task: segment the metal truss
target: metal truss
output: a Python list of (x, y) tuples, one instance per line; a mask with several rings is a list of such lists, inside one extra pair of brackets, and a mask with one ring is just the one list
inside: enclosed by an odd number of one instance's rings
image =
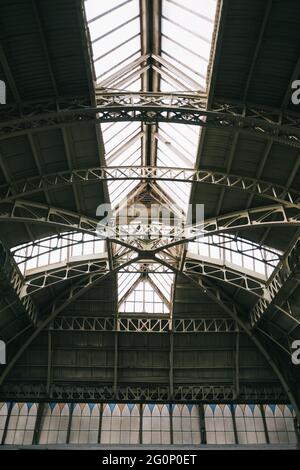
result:
[(25, 180), (14, 181), (7, 185), (0, 186), (0, 202), (10, 202), (16, 199), (34, 194), (41, 191), (47, 191), (54, 189), (71, 185), (94, 183), (100, 181), (130, 180), (169, 181), (196, 183), (219, 186), (246, 192), (255, 196), (263, 197), (288, 207), (300, 208), (300, 192), (283, 186), (275, 185), (273, 183), (253, 178), (236, 175), (216, 171), (169, 167), (134, 166), (130, 167), (98, 167), (86, 169), (78, 169), (28, 178)]
[(248, 275), (238, 270), (231, 269), (225, 265), (219, 265), (216, 263), (208, 262), (198, 259), (199, 260), (187, 259), (184, 264), (182, 273), (200, 275), (210, 277), (242, 289), (247, 291), (260, 297), (264, 295), (264, 292), (266, 281), (253, 276)]
[[(5, 278), (11, 286), (11, 290), (14, 299), (13, 303), (17, 302), (21, 307), (30, 322), (34, 325), (36, 325), (38, 318), (38, 309), (33, 301), (30, 296), (25, 297), (22, 295), (24, 286), (24, 279), (19, 270), (15, 264), (11, 256), (6, 255), (4, 259), (1, 260), (0, 265), (0, 270), (1, 274), (5, 276)], [(0, 244), (1, 255), (6, 254)], [(6, 305), (4, 308), (0, 309), (0, 313), (8, 307)]]
[[(300, 281), (299, 277), (300, 273), (300, 238), (297, 237), (296, 241), (279, 264), (277, 269), (276, 269), (269, 282), (267, 282), (265, 296), (259, 299), (250, 312), (251, 325), (254, 327), (272, 311), (277, 309), (277, 305), (282, 305), (286, 299), (287, 300), (290, 293), (298, 285)], [(292, 317), (292, 312), (290, 312), (290, 316)], [(286, 307), (285, 310), (290, 311)], [(281, 311), (284, 309), (280, 308), (279, 309)], [(300, 323), (297, 322), (298, 326)]]
[[(74, 212), (37, 203), (18, 200), (11, 204), (10, 208), (0, 213), (0, 222), (18, 222), (43, 224), (67, 230), (75, 230), (103, 238), (116, 239), (119, 244), (122, 239), (126, 240), (135, 239), (147, 240), (161, 238), (164, 248), (205, 236), (233, 230), (240, 230), (248, 228), (262, 228), (268, 226), (300, 226), (300, 209), (288, 208), (281, 205), (275, 205), (258, 207), (226, 214), (199, 222), (191, 226), (183, 226), (179, 224), (172, 226), (166, 226), (162, 224), (148, 224), (113, 225), (107, 226), (96, 219), (87, 217)], [(163, 248), (159, 246), (153, 251), (159, 251)], [(175, 240), (169, 243), (167, 239)]]
[[(61, 266), (52, 269), (40, 268), (36, 269), (37, 273), (27, 276), (23, 281), (23, 288), (21, 292), (22, 297), (62, 282), (70, 281), (82, 276), (86, 276), (90, 274), (106, 274), (119, 267), (118, 273), (169, 273), (173, 272), (163, 266), (154, 263), (158, 263), (157, 259), (153, 257), (153, 265), (145, 264), (142, 259), (137, 263), (126, 265), (134, 256), (134, 252), (123, 252), (119, 255), (115, 254), (110, 261), (107, 255), (102, 255), (99, 257), (94, 256), (94, 259), (87, 259), (75, 262), (61, 263)], [(142, 258), (142, 253), (139, 254)]]
[[(31, 274), (26, 276), (20, 293), (21, 297), (25, 296), (54, 285), (55, 284), (75, 279), (81, 276), (89, 275), (91, 273), (107, 273), (111, 270), (108, 259), (101, 255), (100, 259), (93, 259), (80, 261), (76, 262), (62, 263), (59, 268), (56, 267), (52, 269), (44, 268), (37, 269), (38, 274)], [(182, 272), (188, 274), (203, 275), (228, 284), (251, 293), (257, 296), (263, 296), (266, 281), (231, 268), (227, 266), (199, 259), (195, 260), (188, 258), (185, 263)], [(135, 266), (128, 266), (121, 268), (119, 272), (135, 273), (150, 272), (156, 273), (161, 271), (168, 272), (160, 263), (162, 259), (172, 265), (172, 272), (177, 270), (177, 262), (172, 260), (167, 254), (162, 258), (150, 257), (151, 253), (146, 253), (148, 260), (147, 266), (143, 264), (143, 252), (139, 251), (140, 263)], [(128, 253), (124, 256), (114, 257), (114, 268), (130, 260), (134, 253)], [(153, 266), (148, 264), (151, 261), (158, 264)]]
[[(253, 340), (253, 337), (250, 332), (250, 324), (243, 324), (242, 317), (247, 318), (247, 313), (241, 314), (234, 300), (219, 288), (215, 285), (211, 283), (209, 279), (202, 275), (196, 275), (188, 273), (182, 273), (196, 285), (198, 285), (203, 291), (206, 294), (213, 299), (236, 321), (238, 326), (242, 329), (249, 333)], [(291, 355), (291, 343), (295, 338), (291, 337), (288, 332), (284, 331), (280, 327), (276, 327), (279, 331), (279, 335), (281, 342), (278, 341), (278, 336), (273, 333), (269, 334), (266, 330), (263, 331), (268, 338), (279, 346), (286, 354)], [(276, 308), (280, 310), (283, 315), (290, 317), (289, 312), (276, 305)]]
[(215, 318), (205, 319), (175, 318), (173, 321), (169, 318), (148, 318), (127, 317), (123, 317), (122, 313), (117, 319), (110, 317), (88, 317), (60, 316), (55, 319), (51, 328), (55, 331), (85, 331), (89, 332), (96, 331), (111, 331), (145, 333), (169, 333), (171, 330), (175, 333), (235, 333), (239, 330), (234, 320), (230, 318)]
[(272, 109), (264, 109), (257, 105), (243, 107), (234, 103), (215, 102), (210, 110), (206, 110), (207, 98), (202, 94), (191, 95), (187, 94), (157, 93), (146, 92), (142, 93), (129, 93), (125, 92), (111, 93), (96, 90), (96, 106), (91, 106), (89, 97), (74, 97), (13, 105), (2, 106), (0, 114), (0, 140), (9, 137), (28, 132), (79, 123), (98, 122), (139, 121), (149, 124), (160, 122), (168, 122), (190, 124), (206, 127), (235, 129), (254, 134), (300, 148), (300, 141), (299, 116), (295, 113)]
[(235, 333), (240, 331), (238, 326), (234, 320), (230, 318), (215, 318), (203, 319), (205, 318), (197, 319), (181, 319), (175, 317), (173, 320), (173, 332), (178, 333)]
[(119, 384), (116, 390), (113, 384), (82, 385), (60, 384), (56, 383), (52, 384), (48, 392), (44, 384), (36, 383), (19, 383), (9, 382), (2, 386), (0, 392), (0, 399), (3, 401), (17, 400), (24, 401), (44, 401), (91, 402), (112, 402), (149, 403), (156, 403), (154, 402), (167, 403), (173, 402), (180, 403), (229, 403), (240, 402), (261, 403), (288, 403), (287, 397), (283, 390), (279, 385), (271, 383), (267, 384), (259, 384), (251, 383), (241, 384), (238, 400), (233, 386), (229, 384), (175, 384), (172, 398), (168, 385), (153, 385), (125, 385)]
[[(297, 416), (300, 416), (300, 412), (295, 398), (285, 377), (274, 360), (258, 337), (252, 333), (248, 324), (243, 321), (244, 314), (242, 315), (234, 300), (218, 288), (209, 283), (209, 281), (200, 275), (196, 281), (193, 276), (184, 275), (189, 279), (224, 310), (236, 323), (252, 340), (254, 344), (263, 355), (280, 381), (287, 397), (294, 406)], [(81, 296), (87, 293), (90, 289), (95, 287), (106, 277), (113, 274), (113, 272), (106, 274), (90, 274), (81, 278), (78, 282), (71, 286), (60, 298), (56, 299), (52, 306), (45, 312), (44, 319), (40, 321), (37, 327), (16, 352), (3, 372), (0, 378), (0, 385), (2, 385), (15, 364), (35, 338), (57, 318), (62, 311)], [(166, 266), (173, 269), (167, 262), (160, 262)], [(138, 258), (127, 262), (129, 264), (138, 260)], [(121, 268), (117, 268), (115, 273)]]
[[(90, 242), (90, 240), (85, 238), (84, 234), (77, 232), (66, 232), (59, 235), (60, 236), (54, 235), (22, 245), (11, 250), (11, 252), (15, 259), (18, 265), (36, 259), (42, 252), (44, 255), (67, 248), (71, 248), (77, 245), (83, 245)], [(216, 246), (223, 250), (236, 253), (264, 263), (273, 267), (281, 258), (281, 256), (267, 247), (263, 246), (251, 241), (236, 237), (230, 234), (219, 234), (218, 239), (210, 242), (208, 238), (201, 240), (201, 242), (208, 246)], [(255, 251), (259, 250), (259, 255), (253, 255), (253, 250)], [(67, 257), (67, 262), (71, 262), (72, 255), (71, 257)], [(236, 247), (232, 248), (232, 244), (236, 244)], [(267, 258), (269, 254), (270, 259)]]
[[(280, 205), (272, 205), (270, 206), (258, 207), (222, 215), (209, 219), (203, 221), (193, 225), (189, 230), (191, 234), (184, 240), (194, 240), (209, 235), (213, 235), (234, 230), (239, 230), (277, 226), (292, 226), (296, 227), (300, 225), (300, 211), (296, 209), (290, 209)], [(163, 240), (153, 252), (159, 252), (162, 248), (166, 249), (184, 242), (179, 236), (180, 232), (182, 235), (184, 231), (183, 229), (181, 233), (178, 228), (177, 235), (179, 239), (166, 244)]]
[[(229, 284), (248, 293), (258, 296), (260, 300), (264, 301), (265, 295), (268, 299), (269, 294), (266, 288), (266, 281), (254, 277), (240, 271), (234, 270), (221, 264), (202, 261), (199, 257), (196, 259), (187, 259), (188, 253), (184, 256), (184, 261), (180, 260), (179, 265), (176, 258), (169, 260), (160, 257), (162, 263), (172, 265), (174, 271), (194, 280), (202, 286), (203, 282), (211, 280), (220, 281), (227, 285)], [(295, 338), (291, 334), (294, 329), (300, 324), (295, 318), (291, 316), (289, 305), (274, 304), (273, 302), (273, 307), (284, 316), (285, 321), (292, 322), (290, 331), (287, 332), (274, 322), (267, 325), (270, 327), (268, 332), (263, 330), (264, 334), (281, 348), (286, 353), (290, 355), (291, 345)], [(218, 288), (214, 284), (213, 289), (217, 294)], [(228, 302), (231, 303), (231, 298)]]
[(99, 260), (83, 261), (80, 263), (67, 263), (66, 265), (59, 268), (47, 270), (40, 274), (34, 275), (27, 279), (23, 280), (23, 287), (21, 291), (21, 297), (25, 297), (33, 293), (38, 291), (65, 281), (73, 280), (80, 276), (87, 275), (92, 273), (97, 274), (107, 273), (110, 271), (109, 260), (107, 259), (97, 259)]
[[(194, 284), (199, 286), (203, 293), (205, 293), (212, 300), (221, 307), (221, 309), (234, 319), (239, 327), (246, 333), (264, 357), (278, 378), (291, 402), (295, 408), (296, 415), (300, 418), (300, 411), (296, 396), (291, 389), (291, 387), (284, 370), (283, 371), (277, 363), (276, 358), (273, 354), (269, 352), (265, 345), (258, 336), (251, 331), (250, 323), (246, 322), (242, 319), (246, 317), (246, 312), (242, 310), (241, 306), (238, 306), (235, 301), (222, 290), (210, 283), (211, 282), (200, 275), (196, 280), (194, 276), (186, 275)], [(290, 357), (291, 352), (288, 334), (284, 335), (281, 334), (282, 348)], [(273, 342), (273, 337), (264, 331), (265, 336)]]

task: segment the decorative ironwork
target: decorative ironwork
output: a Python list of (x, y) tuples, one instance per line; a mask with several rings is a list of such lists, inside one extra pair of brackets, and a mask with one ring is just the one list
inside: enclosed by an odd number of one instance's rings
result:
[[(70, 263), (62, 264), (61, 267), (52, 269), (41, 269), (39, 273), (29, 275), (25, 279), (21, 293), (21, 297), (31, 294), (37, 291), (51, 286), (55, 284), (93, 273), (110, 272), (109, 260), (103, 256), (105, 255), (100, 255), (99, 259), (86, 260)], [(185, 262), (183, 273), (201, 275), (207, 276), (219, 281), (228, 283), (234, 286), (245, 290), (255, 295), (259, 296), (263, 295), (266, 281), (243, 273), (226, 266), (219, 265), (216, 263), (198, 259), (194, 260), (190, 258)], [(144, 272), (143, 265), (135, 267), (128, 266), (119, 270), (119, 272)], [(122, 264), (126, 261), (131, 260), (128, 254), (124, 257), (114, 258), (114, 268)], [(147, 265), (147, 272), (158, 272), (157, 266), (154, 271)], [(159, 260), (153, 256), (153, 263), (159, 263)], [(173, 269), (176, 270), (177, 266), (175, 262)], [(140, 252), (141, 259), (144, 255)], [(151, 259), (147, 253), (150, 262)]]
[[(51, 388), (48, 394), (45, 384), (33, 383), (8, 383), (1, 386), (0, 395), (2, 401), (16, 400), (25, 401), (44, 401), (51, 400), (83, 402), (130, 402), (154, 403), (158, 401), (162, 403), (169, 403), (172, 401), (183, 403), (221, 403), (219, 402), (229, 403), (236, 402), (236, 394), (233, 386), (229, 384), (211, 385), (213, 384), (178, 384), (174, 385), (174, 390), (173, 397), (171, 397), (169, 387), (163, 384), (159, 385), (118, 385), (116, 390), (112, 384), (105, 384), (89, 385), (51, 384)], [(249, 383), (240, 385), (239, 403), (244, 401), (252, 403), (260, 403), (264, 402), (279, 403), (288, 403), (288, 399), (283, 389), (278, 384), (260, 384)]]
[[(99, 220), (87, 217), (74, 212), (37, 203), (16, 200), (8, 210), (0, 212), (0, 221), (28, 222), (41, 224), (45, 224), (67, 230), (75, 230), (104, 238), (116, 238), (119, 243), (122, 238), (129, 241), (132, 237), (131, 232), (135, 234), (134, 239), (142, 239), (161, 238), (164, 246), (159, 246), (153, 251), (157, 252), (162, 249), (207, 235), (212, 235), (223, 232), (248, 228), (289, 225), (295, 227), (300, 226), (300, 209), (286, 207), (279, 205), (263, 206), (235, 212), (208, 219), (188, 227), (177, 225), (170, 227), (158, 224), (130, 224), (130, 234), (127, 226), (117, 225), (108, 227)], [(168, 244), (165, 239), (173, 240)], [(187, 229), (189, 235), (186, 237)], [(152, 247), (148, 245), (148, 249)]]
[[(23, 293), (24, 291), (24, 279), (19, 270), (15, 264), (12, 257), (6, 254), (6, 252), (0, 244), (0, 256), (1, 260), (0, 265), (0, 272), (5, 278), (11, 287), (11, 291), (16, 302), (21, 305), (22, 309), (25, 313), (28, 319), (32, 324), (36, 325), (38, 317), (38, 309), (33, 301), (30, 296), (24, 297)], [(6, 309), (8, 306), (4, 306), (0, 311), (0, 312)]]
[(167, 122), (191, 124), (205, 127), (224, 128), (235, 128), (242, 132), (250, 133), (300, 148), (300, 140), (299, 117), (296, 113), (284, 112), (270, 108), (262, 108), (258, 105), (243, 107), (239, 104), (215, 101), (211, 110), (206, 110), (206, 96), (201, 94), (196, 95), (164, 93), (129, 93), (125, 92), (113, 93), (103, 93), (99, 89), (96, 93), (96, 107), (91, 106), (89, 98), (85, 97), (73, 97), (41, 102), (24, 103), (1, 107), (0, 122), (0, 139), (38, 130), (69, 125), (76, 123), (129, 121), (141, 121), (148, 124), (160, 122)]
[[(300, 272), (300, 239), (298, 239), (282, 260), (270, 280), (266, 285), (266, 289), (265, 296), (259, 299), (250, 312), (251, 325), (254, 327), (266, 316), (270, 310), (278, 308), (276, 304), (282, 305), (288, 296), (287, 282), (292, 278), (294, 283), (297, 282), (294, 276)], [(284, 289), (286, 293), (280, 294)], [(284, 311), (289, 311), (287, 307)], [(284, 310), (281, 307), (280, 310)]]
[(300, 206), (300, 191), (273, 184), (273, 183), (253, 178), (229, 174), (223, 172), (207, 170), (199, 170), (184, 168), (137, 166), (129, 167), (98, 167), (86, 169), (78, 169), (28, 178), (24, 180), (14, 181), (7, 185), (0, 186), (0, 203), (9, 202), (19, 198), (31, 195), (41, 191), (46, 191), (70, 185), (95, 183), (103, 180), (107, 181), (122, 180), (149, 180), (185, 182), (194, 183), (200, 183), (208, 185), (214, 185), (246, 192), (253, 195), (263, 197), (285, 206), (299, 208)]
[(145, 333), (169, 333), (171, 330), (175, 333), (235, 333), (239, 330), (234, 320), (227, 318), (194, 319), (188, 318), (174, 318), (172, 330), (172, 320), (169, 318), (158, 318), (153, 314), (153, 318), (131, 317), (120, 315), (116, 320), (111, 317), (88, 317), (60, 316), (55, 319), (53, 323), (52, 329), (56, 331), (111, 331)]

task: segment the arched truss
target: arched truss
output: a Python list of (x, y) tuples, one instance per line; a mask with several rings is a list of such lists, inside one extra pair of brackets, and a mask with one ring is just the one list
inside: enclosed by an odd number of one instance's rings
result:
[(22, 197), (28, 196), (43, 191), (79, 184), (85, 184), (94, 183), (102, 180), (106, 181), (125, 180), (170, 181), (196, 183), (201, 183), (207, 185), (213, 185), (242, 191), (260, 197), (265, 198), (288, 207), (300, 208), (300, 192), (283, 186), (275, 185), (273, 183), (253, 178), (229, 174), (212, 170), (199, 170), (184, 168), (137, 166), (138, 167), (98, 167), (86, 169), (78, 169), (45, 175), (33, 177), (24, 180), (14, 181), (7, 185), (0, 186), (0, 203), (10, 202)]
[(299, 284), (298, 278), (300, 270), (300, 238), (296, 238), (295, 242), (286, 253), (283, 260), (279, 264), (267, 285), (266, 297), (261, 297), (250, 311), (250, 318), (252, 327), (256, 327), (262, 319), (264, 319), (272, 309), (275, 303), (281, 302), (282, 309), (292, 314), (288, 299), (289, 295)]
[[(3, 248), (0, 243), (0, 278), (3, 274), (13, 288), (13, 303), (20, 304), (22, 309), (26, 314), (28, 319), (31, 323), (35, 325), (38, 321), (39, 315), (38, 309), (31, 297), (29, 296), (26, 297), (22, 295), (24, 288), (24, 279), (14, 263), (11, 261), (10, 257)], [(0, 307), (0, 312), (2, 312), (8, 308), (9, 308), (10, 304), (6, 304), (5, 302), (1, 302)]]
[[(141, 272), (143, 261), (157, 263), (152, 269), (156, 272), (162, 268), (161, 264), (167, 263), (174, 272), (180, 273), (197, 278), (210, 278), (215, 281), (224, 282), (255, 296), (259, 298), (250, 312), (251, 328), (259, 328), (258, 322), (263, 319), (265, 323), (269, 323), (275, 315), (285, 315), (292, 325), (290, 333), (300, 326), (294, 317), (293, 313), (281, 292), (287, 280), (292, 279), (294, 272), (298, 269), (300, 260), (299, 255), (299, 242), (297, 241), (277, 266), (274, 276), (267, 283), (246, 273), (233, 269), (229, 266), (192, 258), (187, 255), (185, 262), (181, 268), (178, 264), (178, 260), (169, 252), (165, 250), (160, 251), (158, 258), (135, 247), (131, 249), (124, 249), (124, 247), (115, 252), (111, 261), (107, 254), (103, 254), (100, 259), (78, 261), (74, 263), (64, 263), (58, 268), (44, 270), (38, 268), (36, 274), (27, 277), (25, 281), (15, 268), (12, 272), (15, 273), (10, 279), (12, 285), (24, 307), (28, 317), (34, 324), (38, 318), (37, 309), (29, 295), (45, 288), (68, 280), (75, 281), (81, 277), (92, 276), (97, 278), (110, 273), (115, 269), (125, 272)], [(185, 331), (201, 331), (202, 323), (195, 319), (189, 320), (185, 319), (183, 323), (177, 326)], [(275, 337), (270, 338), (286, 351), (290, 350), (290, 345), (295, 338), (287, 336), (281, 329), (279, 342)], [(135, 331), (139, 331), (139, 327), (148, 327), (152, 330), (151, 322), (141, 323), (135, 319), (134, 323), (126, 320), (130, 327), (137, 323)], [(134, 263), (134, 258), (142, 264), (138, 269), (130, 263)], [(32, 321), (31, 310), (30, 305), (34, 305), (35, 319)], [(281, 339), (287, 339), (286, 347), (282, 346)], [(161, 325), (160, 321), (154, 325)], [(276, 322), (272, 326), (276, 328)], [(149, 270), (149, 263), (146, 268)]]
[[(68, 230), (74, 230), (93, 235), (97, 235), (103, 238), (107, 238), (107, 233), (112, 241), (116, 239), (120, 244), (121, 239), (130, 240), (133, 233), (135, 239), (161, 238), (163, 246), (159, 246), (153, 251), (159, 251), (163, 248), (180, 244), (208, 235), (212, 235), (229, 231), (253, 228), (261, 228), (275, 226), (300, 226), (300, 208), (287, 208), (281, 205), (273, 205), (253, 208), (222, 215), (205, 220), (188, 227), (188, 236), (186, 228), (179, 225), (166, 230), (163, 225), (152, 225), (130, 224), (132, 232), (128, 233), (128, 226), (109, 226), (102, 224), (100, 220), (88, 217), (74, 212), (37, 203), (17, 200), (6, 209), (0, 212), (0, 222), (20, 222), (42, 224)], [(173, 240), (166, 244), (166, 239)], [(148, 243), (148, 249), (152, 247)]]
[(206, 96), (199, 94), (195, 95), (164, 93), (130, 93), (126, 92), (114, 93), (104, 93), (96, 89), (96, 107), (91, 106), (89, 97), (74, 97), (4, 106), (1, 107), (0, 122), (0, 139), (39, 130), (79, 123), (97, 122), (134, 121), (141, 121), (148, 124), (160, 122), (168, 122), (190, 124), (206, 127), (223, 128), (230, 128), (254, 134), (300, 148), (300, 140), (299, 117), (296, 113), (286, 112), (270, 108), (262, 108), (258, 105), (244, 106), (238, 103), (230, 103), (215, 101), (211, 110), (206, 110)]
[[(135, 248), (133, 251), (120, 249), (120, 254), (116, 254), (110, 262), (108, 255), (101, 255), (100, 259), (86, 260), (63, 264), (58, 268), (36, 270), (40, 272), (25, 278), (20, 286), (20, 276), (18, 280), (18, 293), (21, 301), (38, 291), (66, 281), (74, 281), (82, 277), (92, 276), (96, 278), (107, 275), (118, 269), (118, 272), (142, 272), (145, 267), (152, 272), (167, 272), (171, 271), (196, 278), (206, 278), (225, 283), (258, 297), (258, 300), (253, 309), (262, 302), (267, 313), (271, 306), (275, 314), (285, 315), (293, 325), (292, 330), (297, 328), (299, 324), (288, 309), (276, 304), (277, 295), (273, 283), (268, 284), (263, 280), (223, 265), (198, 259), (191, 259), (188, 254), (181, 270), (178, 264), (178, 260), (168, 252), (161, 251), (159, 258)], [(289, 345), (295, 338), (289, 337), (287, 348), (283, 348), (287, 353), (290, 349)], [(280, 266), (287, 266), (291, 264), (286, 258)], [(190, 327), (197, 331), (197, 325), (193, 320)], [(10, 281), (15, 290), (14, 278)], [(293, 259), (295, 255), (292, 251), (289, 256)], [(286, 335), (281, 331), (281, 337)], [(277, 339), (271, 339), (278, 343)], [(281, 272), (279, 268), (277, 275)], [(264, 321), (269, 321), (267, 317)], [(252, 327), (257, 325), (252, 323)], [(188, 324), (185, 320), (184, 325)], [(277, 284), (279, 289), (281, 285)]]
[[(71, 250), (79, 245), (83, 246), (87, 243), (90, 243), (91, 239), (81, 232), (65, 232), (58, 235), (54, 235), (15, 247), (11, 249), (11, 253), (17, 261), (18, 265), (32, 261), (42, 254), (47, 255), (65, 248)], [(255, 242), (236, 237), (228, 233), (226, 234), (218, 234), (216, 239), (211, 239), (208, 237), (201, 239), (201, 243), (209, 247), (216, 247), (224, 251), (238, 254), (263, 263), (273, 268), (275, 263), (279, 262), (281, 258), (280, 254), (263, 245), (257, 244)], [(253, 250), (259, 253), (254, 255)], [(233, 243), (237, 246), (232, 247)], [(129, 250), (134, 249), (130, 246)]]
[[(224, 312), (230, 316), (236, 323), (241, 330), (246, 333), (264, 357), (278, 378), (287, 396), (294, 407), (297, 417), (300, 418), (300, 412), (297, 401), (287, 380), (266, 348), (256, 334), (251, 331), (250, 325), (242, 320), (243, 316), (241, 311), (232, 299), (219, 289), (212, 285), (200, 275), (196, 282), (193, 277), (182, 274), (192, 281), (196, 285), (212, 300), (218, 304)], [(48, 327), (66, 307), (92, 288), (97, 286), (103, 280), (113, 274), (118, 272), (120, 266), (109, 273), (93, 274), (83, 277), (76, 283), (70, 287), (63, 297), (55, 300), (49, 311), (45, 313), (45, 319), (40, 322), (35, 329), (14, 355), (4, 370), (0, 378), (0, 385), (1, 387), (7, 376), (24, 352), (41, 331)], [(173, 269), (173, 267), (166, 262), (161, 263), (168, 268)], [(132, 262), (138, 261), (138, 258), (127, 262), (124, 266)]]
[[(59, 268), (49, 269), (41, 269), (42, 272), (26, 277), (21, 295), (23, 297), (55, 284), (74, 279), (80, 276), (89, 274), (92, 272), (109, 272), (109, 259), (103, 259), (99, 260), (96, 259), (92, 260), (84, 260), (79, 262), (67, 263)], [(194, 260), (187, 257), (183, 269), (184, 273), (206, 276), (244, 290), (259, 297), (264, 295), (264, 291), (266, 287), (266, 281), (264, 280), (233, 268), (223, 265), (198, 259)], [(120, 272), (141, 272), (141, 269), (133, 269), (127, 267)], [(114, 267), (124, 262), (122, 255), (117, 262), (114, 261)], [(153, 263), (160, 263), (160, 259), (153, 256)], [(140, 262), (143, 263), (143, 253), (140, 251)], [(151, 259), (147, 253), (147, 262)], [(173, 268), (177, 269), (176, 265), (172, 264)], [(151, 272), (151, 266), (148, 271)], [(153, 272), (157, 272), (156, 268)]]
[[(239, 212), (223, 216), (205, 221), (204, 226), (207, 230), (203, 235), (210, 235), (243, 227), (255, 227), (268, 226), (273, 224), (278, 225), (299, 225), (300, 216), (294, 209), (287, 209), (280, 206), (271, 206), (269, 207), (252, 209), (247, 211)], [(78, 214), (58, 209), (48, 207), (44, 205), (17, 201), (14, 205), (10, 213), (0, 214), (0, 220), (28, 221), (32, 221), (36, 223), (44, 223), (55, 226), (80, 230), (85, 233), (95, 235), (95, 230), (98, 220), (83, 217)], [(270, 292), (267, 286), (267, 291), (260, 301), (251, 312), (251, 317), (252, 325), (255, 326), (258, 320), (264, 316), (264, 312), (271, 309), (274, 302), (273, 285), (278, 286), (277, 277), (270, 286)], [(186, 243), (187, 239), (179, 239), (168, 243), (164, 241), (161, 246), (156, 246), (150, 254), (150, 256), (161, 253), (162, 251), (175, 245)], [(227, 275), (228, 271), (222, 273), (218, 268), (215, 275), (227, 280), (230, 278), (231, 283), (235, 279), (245, 285), (245, 281), (234, 274)], [(17, 286), (18, 295), (22, 301), (23, 284), (20, 279), (17, 273), (13, 280), (13, 284)], [(117, 243), (125, 245), (129, 249), (141, 254), (141, 249), (128, 240), (128, 243), (121, 240), (116, 240)], [(32, 319), (32, 314), (36, 309), (32, 303), (28, 300), (31, 304), (24, 306), (28, 316)], [(289, 307), (285, 306), (276, 309), (283, 311), (287, 316), (292, 316)], [(147, 250), (143, 252), (143, 256), (149, 256), (149, 252), (146, 254), (149, 249), (149, 245), (147, 245)], [(214, 268), (210, 270), (210, 275), (214, 270)], [(291, 218), (288, 217), (288, 213), (291, 213)], [(18, 210), (22, 213), (19, 215)], [(27, 212), (25, 216), (25, 209)]]

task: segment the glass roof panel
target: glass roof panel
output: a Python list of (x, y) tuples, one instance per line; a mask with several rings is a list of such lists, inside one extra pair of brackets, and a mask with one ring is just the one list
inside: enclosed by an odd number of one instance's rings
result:
[(115, 80), (110, 82), (109, 77), (119, 71), (125, 70), (123, 68), (139, 57), (141, 53), (141, 38), (139, 10), (139, 0), (118, 0), (110, 1), (86, 0), (85, 6), (89, 29), (91, 38), (94, 62), (97, 81), (100, 85), (104, 83), (106, 88), (125, 88), (136, 89), (140, 90), (140, 77), (137, 81), (131, 80), (119, 83)]
[[(157, 149), (157, 166), (168, 166), (182, 168), (194, 168), (196, 161), (196, 154), (199, 135), (199, 130), (190, 125), (162, 123), (159, 127), (156, 137), (158, 142)], [(158, 181), (157, 183), (160, 188), (164, 190), (183, 211), (186, 212), (190, 196), (191, 184), (189, 183), (169, 181)]]
[(157, 287), (164, 296), (169, 303), (171, 300), (171, 295), (172, 285), (174, 281), (174, 274), (161, 273), (157, 272), (159, 273), (149, 273), (149, 277), (152, 281)]
[[(163, 0), (162, 7), (162, 39), (161, 43), (162, 53), (162, 58), (181, 71), (178, 77), (183, 84), (182, 88), (175, 86), (175, 90), (183, 89), (190, 90), (205, 90), (206, 84), (207, 69), (209, 62), (211, 46), (217, 2), (216, 0), (207, 0), (204, 2), (197, 0)], [(161, 87), (162, 91), (170, 91), (170, 79), (167, 85), (164, 80)], [(165, 68), (170, 71), (170, 68), (166, 62)]]

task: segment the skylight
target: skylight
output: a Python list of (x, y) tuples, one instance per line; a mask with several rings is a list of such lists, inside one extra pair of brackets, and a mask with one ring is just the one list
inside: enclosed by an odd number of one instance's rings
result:
[[(160, 77), (157, 83), (158, 88), (152, 91), (191, 93), (205, 92), (207, 74), (216, 8), (216, 0), (201, 2), (197, 0), (162, 0), (161, 21), (160, 54), (156, 49), (154, 53), (150, 44), (147, 54), (144, 47), (142, 56), (142, 46), (145, 42), (146, 31), (141, 30), (140, 12), (140, 2), (136, 0), (121, 0), (107, 1), (87, 0), (85, 4), (93, 51), (94, 63), (98, 85), (105, 91), (141, 91), (141, 76), (149, 69)], [(187, 125), (158, 124), (157, 132), (152, 133), (152, 147), (157, 147), (152, 165), (191, 168), (195, 167), (197, 145), (199, 138), (199, 128)], [(138, 165), (149, 161), (149, 155), (143, 155), (144, 149), (142, 141), (148, 126), (137, 123), (114, 123), (101, 125), (105, 150), (105, 159), (107, 166)], [(186, 211), (190, 193), (190, 185), (185, 183), (167, 182), (158, 182), (157, 185), (178, 205), (181, 210)], [(140, 180), (135, 181), (109, 182), (108, 186), (112, 207), (115, 208), (123, 198), (141, 184)]]
[[(157, 166), (188, 168), (192, 168), (195, 166), (197, 145), (199, 137), (199, 130), (196, 126), (176, 124), (162, 123), (159, 127), (156, 137), (157, 141)], [(190, 195), (191, 185), (188, 183), (168, 181), (158, 181), (157, 184), (171, 197), (181, 210), (186, 211)]]
[(156, 263), (145, 263), (141, 262), (130, 265), (130, 269), (123, 272), (118, 272), (118, 291), (119, 313), (138, 313), (161, 314), (170, 313), (170, 307), (172, 291), (172, 287), (174, 282), (174, 273), (169, 269)]
[[(140, 57), (141, 53), (139, 6), (139, 0), (106, 0), (102, 1), (96, 0), (87, 0), (85, 5), (93, 51), (95, 69), (97, 81), (100, 85), (105, 84), (107, 88), (117, 88), (118, 86), (111, 78), (115, 73), (120, 71)], [(129, 78), (126, 88), (140, 90), (140, 78), (135, 79)]]
[(162, 51), (161, 56), (166, 62), (166, 70), (174, 66), (177, 70), (176, 83), (170, 71), (162, 77), (161, 90), (166, 91), (182, 90), (193, 91), (206, 90), (207, 71), (209, 60), (216, 8), (217, 0), (211, 0), (201, 1), (197, 0), (163, 0), (162, 5)]
[(30, 270), (41, 267), (53, 265), (57, 263), (65, 263), (80, 257), (102, 255), (105, 251), (105, 242), (94, 236), (78, 232), (67, 232), (59, 235), (55, 235), (17, 246), (12, 251), (15, 260), (20, 270), (23, 274), (27, 275)]
[[(21, 272), (26, 275), (33, 269), (49, 266), (59, 263), (74, 261), (79, 258), (90, 256), (94, 257), (101, 256), (105, 253), (105, 242), (93, 236), (77, 232), (67, 232), (17, 246), (11, 250), (15, 260)], [(223, 261), (224, 265), (230, 263), (264, 275), (269, 278), (281, 258), (282, 253), (235, 236), (231, 234), (217, 234), (219, 235), (208, 236), (188, 244), (188, 251), (193, 258), (193, 253), (200, 256)], [(119, 300), (130, 288), (130, 282), (134, 282), (139, 275), (135, 272), (139, 270), (139, 264), (132, 264), (123, 272), (119, 274)], [(157, 265), (154, 273), (148, 274), (159, 285), (167, 300), (170, 294), (171, 277), (165, 278), (166, 274), (171, 275), (161, 266)], [(167, 282), (169, 286), (166, 290), (163, 286)]]

